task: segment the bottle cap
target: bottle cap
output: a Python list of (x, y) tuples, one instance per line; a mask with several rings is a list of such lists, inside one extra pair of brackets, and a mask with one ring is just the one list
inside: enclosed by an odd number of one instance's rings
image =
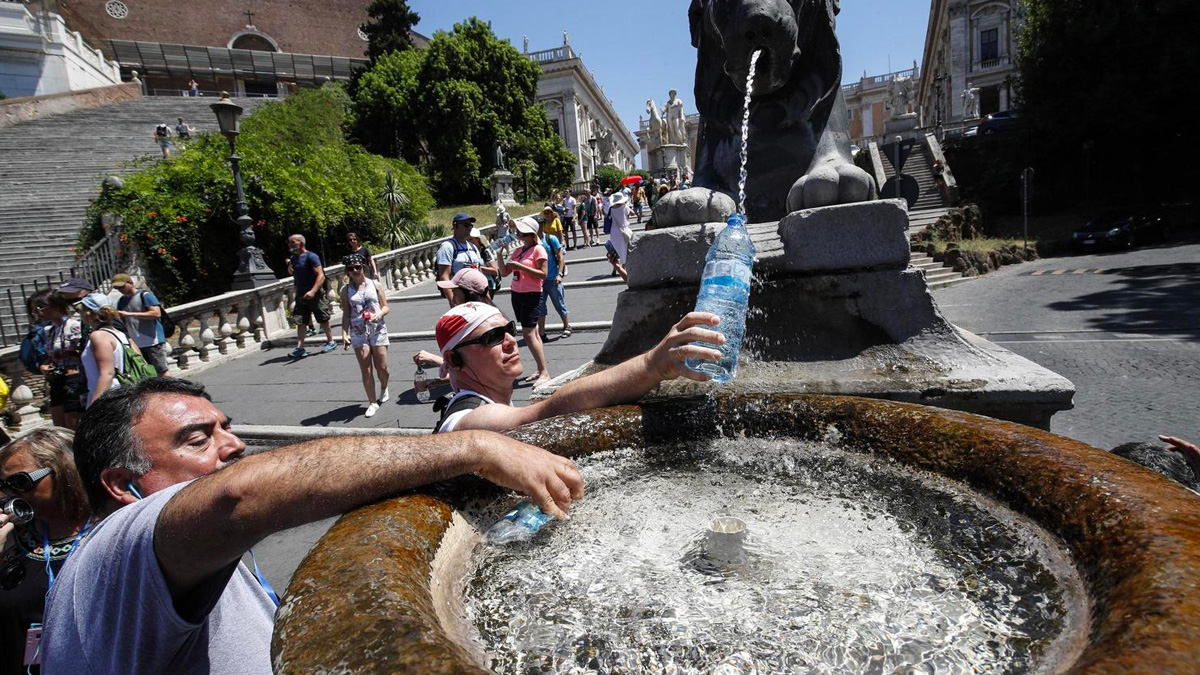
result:
[(732, 226), (736, 225), (741, 226), (745, 226), (745, 215), (741, 213), (735, 213), (727, 219), (727, 225)]

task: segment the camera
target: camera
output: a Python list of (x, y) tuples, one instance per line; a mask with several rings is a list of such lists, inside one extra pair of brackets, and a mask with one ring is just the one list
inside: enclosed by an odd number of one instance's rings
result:
[(31, 505), (25, 500), (15, 497), (4, 497), (0, 499), (0, 512), (8, 516), (11, 522), (17, 525), (21, 525), (30, 522), (34, 516), (34, 511)]
[(14, 550), (10, 550), (11, 555), (8, 558), (0, 557), (0, 589), (6, 591), (13, 590), (23, 582), (26, 576), (26, 571), (24, 563), (20, 554), (16, 552), (14, 546)]

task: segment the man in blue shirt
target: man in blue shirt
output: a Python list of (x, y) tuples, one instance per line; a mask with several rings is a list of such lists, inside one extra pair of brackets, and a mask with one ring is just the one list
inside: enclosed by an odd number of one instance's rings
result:
[[(478, 248), (468, 240), (476, 219), (465, 212), (461, 212), (454, 215), (452, 222), (452, 237), (444, 242), (439, 248), (436, 255), (437, 273), (437, 281), (450, 281), (462, 268), (483, 268), (485, 263)], [(455, 305), (452, 292), (446, 288), (440, 289), (452, 307)]]
[(111, 281), (112, 288), (122, 294), (117, 303), (118, 314), (125, 320), (127, 334), (139, 348), (145, 360), (155, 368), (159, 376), (169, 375), (169, 355), (171, 351), (160, 319), (162, 315), (162, 304), (150, 290), (139, 291), (128, 274), (121, 273), (114, 276)]
[(566, 273), (566, 266), (564, 256), (564, 246), (556, 236), (545, 234), (544, 223), (540, 221), (539, 233), (540, 241), (548, 254), (547, 276), (543, 281), (543, 288), (540, 302), (538, 328), (543, 341), (546, 339), (545, 324), (547, 313), (547, 297), (552, 301), (563, 323), (563, 328), (559, 339), (571, 337), (572, 333), (564, 291), (563, 280)]
[(293, 234), (288, 240), (291, 255), (287, 261), (288, 272), (293, 275), (295, 290), (295, 302), (293, 313), (297, 329), (297, 347), (290, 355), (296, 359), (306, 356), (304, 341), (308, 327), (314, 316), (324, 331), (327, 340), (320, 351), (327, 353), (335, 349), (336, 345), (333, 339), (330, 323), (330, 313), (321, 295), (325, 276), (320, 258), (314, 253), (306, 250), (306, 241), (302, 234)]

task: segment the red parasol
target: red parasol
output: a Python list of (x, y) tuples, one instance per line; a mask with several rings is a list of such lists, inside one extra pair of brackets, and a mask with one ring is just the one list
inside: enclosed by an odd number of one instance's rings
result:
[(641, 183), (643, 179), (640, 175), (631, 175), (621, 179), (620, 184), (623, 185), (635, 185)]

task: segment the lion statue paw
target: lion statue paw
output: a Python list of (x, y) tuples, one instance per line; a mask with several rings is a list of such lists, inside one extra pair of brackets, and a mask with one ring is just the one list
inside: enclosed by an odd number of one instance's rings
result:
[(688, 189), (669, 192), (660, 199), (653, 209), (653, 223), (655, 229), (684, 225), (699, 224), (714, 222), (725, 222), (736, 210), (736, 203), (729, 195), (701, 187), (693, 187)]
[(787, 199), (787, 207), (789, 212), (810, 208), (867, 201), (873, 198), (875, 191), (874, 180), (867, 172), (851, 163), (834, 161), (818, 165), (795, 182), (789, 191)]

